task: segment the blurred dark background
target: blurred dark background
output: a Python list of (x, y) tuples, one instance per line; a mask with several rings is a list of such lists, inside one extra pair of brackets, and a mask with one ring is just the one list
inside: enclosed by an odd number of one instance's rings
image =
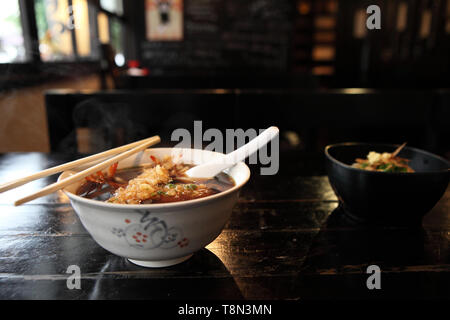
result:
[[(426, 149), (450, 158), (449, 128), (450, 120), (450, 0), (246, 0), (133, 0), (17, 0), (1, 4), (0, 25), (0, 97), (0, 152), (17, 151), (50, 151), (91, 153), (155, 134), (160, 134), (165, 145), (174, 145), (170, 140), (171, 131), (178, 128), (192, 129), (194, 120), (202, 120), (203, 130), (210, 128), (263, 128), (276, 124), (281, 130), (281, 147), (295, 150), (320, 151), (329, 143), (348, 141), (400, 143), (407, 141), (409, 145)], [(366, 21), (371, 14), (365, 11), (372, 4), (380, 7), (381, 29), (368, 30)]]

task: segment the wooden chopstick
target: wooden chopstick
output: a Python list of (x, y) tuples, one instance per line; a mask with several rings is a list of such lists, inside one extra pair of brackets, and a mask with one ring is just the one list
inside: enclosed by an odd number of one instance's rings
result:
[(145, 142), (132, 149), (104, 161), (87, 169), (77, 173), (65, 179), (58, 182), (52, 184), (44, 188), (39, 191), (18, 200), (14, 202), (14, 205), (17, 206), (27, 202), (49, 194), (61, 189), (79, 180), (97, 172), (107, 167), (147, 148), (155, 144), (160, 142), (160, 136), (155, 136), (150, 138)]
[(152, 137), (141, 140), (119, 147), (86, 157), (50, 168), (41, 171), (28, 176), (19, 178), (14, 180), (0, 185), (0, 193), (7, 191), (30, 182), (50, 175), (74, 168), (81, 165), (103, 158), (115, 155), (140, 145), (145, 142), (156, 137)]

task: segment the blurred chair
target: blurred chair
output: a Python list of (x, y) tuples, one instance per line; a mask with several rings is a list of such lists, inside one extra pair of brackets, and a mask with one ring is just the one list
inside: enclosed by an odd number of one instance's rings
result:
[[(100, 85), (102, 90), (110, 89), (116, 89), (121, 87), (120, 75), (125, 68), (118, 67), (115, 61), (115, 52), (113, 48), (110, 44), (100, 44)], [(111, 88), (108, 84), (108, 79), (111, 79), (113, 88)]]
[[(450, 60), (450, 1), (410, 0), (366, 0), (362, 1), (339, 1), (339, 6), (336, 27), (336, 85), (350, 87), (405, 88), (440, 88), (449, 86)], [(365, 22), (368, 16), (366, 10), (369, 5), (378, 5), (381, 10), (381, 29), (369, 30), (365, 27)]]

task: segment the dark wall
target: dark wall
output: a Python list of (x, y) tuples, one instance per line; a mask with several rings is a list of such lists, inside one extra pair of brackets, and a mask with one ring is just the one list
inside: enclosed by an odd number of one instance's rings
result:
[(294, 2), (290, 0), (253, 0), (249, 1), (233, 0), (224, 1), (220, 0), (202, 0), (198, 1), (188, 0), (184, 1), (184, 41), (147, 41), (145, 37), (145, 1), (140, 0), (128, 5), (135, 20), (134, 24), (135, 30), (138, 35), (138, 48), (137, 57), (154, 73), (172, 73), (189, 72), (198, 74), (254, 72), (285, 72), (288, 68), (288, 57), (294, 7)]
[[(332, 88), (355, 87), (390, 88), (437, 88), (450, 86), (450, 32), (446, 31), (446, 25), (450, 23), (448, 1), (410, 0), (367, 0), (337, 1), (337, 9), (334, 13), (326, 11), (326, 0), (310, 1), (310, 11), (306, 14), (300, 14), (299, 0), (184, 0), (184, 41), (147, 41), (145, 33), (145, 0), (126, 1), (127, 37), (128, 58), (140, 60), (150, 71), (150, 78), (165, 77), (187, 77), (174, 79), (179, 83), (175, 87), (231, 87), (225, 82), (217, 81), (221, 76), (243, 77), (242, 82), (232, 87), (255, 87), (252, 83), (264, 79), (257, 87), (325, 87)], [(381, 30), (371, 30), (362, 38), (356, 38), (353, 31), (356, 12), (374, 4), (380, 5), (382, 19)], [(316, 61), (312, 56), (313, 47), (326, 44), (335, 48), (335, 57), (327, 61)], [(408, 4), (406, 27), (400, 31), (397, 26), (400, 3)], [(424, 11), (429, 11), (432, 16), (429, 35), (423, 37), (420, 32)], [(162, 85), (151, 81), (137, 85), (142, 88), (171, 87), (172, 79), (167, 82), (162, 79)], [(336, 22), (332, 27), (324, 27), (316, 24), (317, 17), (333, 17)], [(333, 40), (326, 43), (316, 38), (316, 32), (334, 32)], [(330, 66), (334, 71), (324, 76), (317, 75), (313, 69), (318, 66)], [(216, 80), (217, 84), (197, 83), (190, 77), (207, 77), (207, 82)], [(302, 81), (290, 81), (299, 77)], [(260, 78), (265, 76), (272, 77), (271, 79)]]

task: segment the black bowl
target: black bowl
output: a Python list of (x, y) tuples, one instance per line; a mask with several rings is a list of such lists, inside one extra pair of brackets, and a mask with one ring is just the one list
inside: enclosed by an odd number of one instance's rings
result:
[(419, 149), (408, 147), (403, 148), (398, 156), (412, 160), (408, 164), (416, 171), (412, 173), (392, 173), (368, 171), (351, 167), (356, 158), (365, 158), (370, 151), (383, 152), (393, 152), (399, 145), (355, 143), (343, 143), (326, 146), (325, 150), (326, 160), (326, 167), (330, 183), (340, 202), (342, 212), (355, 221), (368, 224), (387, 225), (409, 225), (420, 224), (426, 213), (430, 211), (443, 195), (448, 185), (450, 176), (450, 163), (443, 158)]

